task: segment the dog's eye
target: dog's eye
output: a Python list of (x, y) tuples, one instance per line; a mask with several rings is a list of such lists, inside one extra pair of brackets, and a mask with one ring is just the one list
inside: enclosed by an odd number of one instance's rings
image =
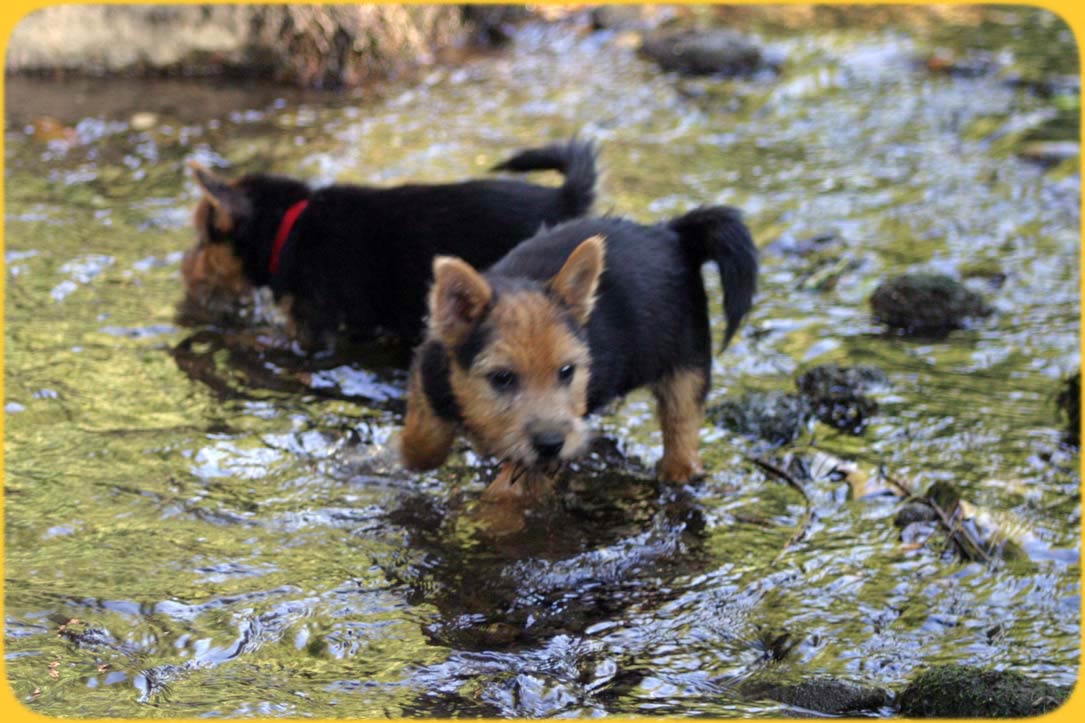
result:
[(489, 373), (488, 379), (492, 387), (499, 392), (507, 392), (513, 390), (517, 384), (517, 375), (513, 372), (509, 370), (500, 370)]
[(572, 364), (567, 364), (558, 369), (558, 378), (560, 382), (566, 384), (571, 381), (575, 373), (576, 367)]

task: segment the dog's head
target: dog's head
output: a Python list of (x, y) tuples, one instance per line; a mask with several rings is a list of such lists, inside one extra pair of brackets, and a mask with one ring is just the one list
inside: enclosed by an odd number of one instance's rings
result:
[(548, 465), (580, 455), (590, 440), (585, 419), (591, 360), (585, 332), (604, 265), (604, 239), (595, 235), (579, 245), (554, 277), (544, 284), (515, 279), (488, 280), (460, 259), (439, 256), (434, 263), (434, 282), (430, 296), (430, 337), (440, 340), (449, 351), (449, 380), (465, 429), (480, 452), (531, 467)]
[(189, 166), (203, 194), (194, 213), (194, 224), (197, 236), (196, 244), (184, 254), (181, 269), (186, 292), (190, 297), (199, 301), (220, 300), (226, 298), (237, 298), (251, 290), (252, 284), (245, 274), (240, 248), (239, 233), (252, 223), (253, 205), (245, 191), (237, 182), (224, 179), (195, 161), (190, 161)]

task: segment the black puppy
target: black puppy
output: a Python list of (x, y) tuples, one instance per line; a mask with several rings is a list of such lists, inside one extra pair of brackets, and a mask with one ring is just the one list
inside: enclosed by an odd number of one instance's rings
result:
[(416, 351), (409, 382), (407, 416), (400, 449), (408, 467), (424, 469), (439, 466), (448, 456), (456, 431), (461, 429), (480, 451), (510, 463), (489, 489), (490, 496), (520, 494), (511, 485), (522, 470), (541, 470), (580, 454), (589, 442), (584, 416), (639, 387), (648, 386), (656, 396), (665, 449), (658, 470), (662, 479), (684, 481), (703, 473), (697, 447), (711, 367), (711, 342), (707, 299), (700, 271), (704, 261), (714, 260), (724, 283), (725, 347), (752, 304), (758, 267), (756, 247), (737, 210), (709, 206), (652, 227), (617, 218), (592, 218), (568, 222), (523, 242), (483, 275), (459, 259), (440, 257), (435, 260), (428, 338)]
[(291, 332), (305, 348), (322, 344), (342, 325), (362, 338), (380, 330), (413, 342), (421, 333), (433, 258), (439, 254), (454, 254), (482, 266), (491, 264), (518, 243), (544, 227), (585, 214), (593, 204), (596, 175), (593, 145), (573, 141), (522, 152), (492, 169), (513, 171), (558, 170), (566, 176), (563, 186), (549, 187), (508, 179), (475, 180), (449, 184), (416, 184), (385, 188), (339, 185), (313, 190), (301, 181), (279, 176), (257, 174), (229, 182), (196, 163), (189, 163), (204, 194), (194, 214), (199, 241), (186, 255), (181, 270), (190, 299), (237, 296), (254, 287), (269, 286), (291, 321)]

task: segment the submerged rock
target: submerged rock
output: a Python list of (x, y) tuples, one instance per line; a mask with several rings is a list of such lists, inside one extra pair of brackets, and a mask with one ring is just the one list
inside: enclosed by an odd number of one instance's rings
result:
[(953, 329), (962, 328), (968, 318), (988, 316), (993, 310), (980, 295), (970, 290), (954, 279), (941, 274), (915, 273), (895, 277), (880, 284), (871, 297), (870, 302), (875, 318), (892, 328), (913, 334), (943, 333)]
[(900, 714), (907, 717), (932, 718), (1017, 717), (1034, 716), (1057, 708), (1069, 697), (1071, 686), (1058, 686), (1031, 679), (1011, 671), (987, 671), (971, 666), (948, 665), (929, 669), (918, 675), (900, 696)]
[(745, 436), (762, 439), (774, 445), (782, 445), (792, 441), (800, 435), (811, 415), (809, 403), (798, 395), (775, 391), (746, 393), (738, 400), (725, 402), (708, 409), (708, 416), (715, 423)]
[(1080, 371), (1064, 380), (1056, 401), (1061, 415), (1065, 421), (1068, 438), (1075, 444), (1080, 444), (1080, 400), (1081, 396), (1080, 385)]
[(843, 367), (836, 364), (824, 364), (812, 368), (798, 376), (797, 385), (801, 394), (811, 402), (814, 414), (824, 423), (852, 434), (863, 434), (870, 418), (878, 411), (878, 404), (864, 394), (872, 388), (886, 384), (888, 380), (884, 373), (875, 367), (863, 365), (852, 367)]
[(938, 520), (938, 516), (934, 509), (929, 505), (921, 502), (912, 502), (904, 505), (899, 509), (894, 519), (894, 526), (901, 528), (905, 528), (913, 524), (919, 523), (934, 522)]
[(797, 684), (781, 684), (762, 681), (751, 681), (742, 686), (741, 692), (748, 698), (771, 700), (824, 714), (833, 715), (875, 711), (889, 704), (889, 694), (881, 689), (857, 685), (830, 677), (824, 677), (805, 681)]
[(745, 75), (760, 69), (766, 65), (761, 48), (746, 36), (730, 29), (668, 31), (646, 38), (641, 49), (642, 54), (655, 61), (664, 71), (673, 71), (686, 75), (724, 75), (728, 76)]

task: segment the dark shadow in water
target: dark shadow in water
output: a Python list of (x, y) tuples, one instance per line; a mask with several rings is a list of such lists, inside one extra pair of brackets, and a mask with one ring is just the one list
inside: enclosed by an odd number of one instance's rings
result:
[[(411, 349), (407, 344), (388, 338), (360, 341), (344, 336), (336, 339), (334, 349), (311, 353), (300, 352), (279, 327), (250, 323), (246, 307), (203, 304), (198, 306), (186, 299), (179, 304), (176, 319), (179, 324), (196, 329), (169, 351), (179, 369), (193, 381), (210, 389), (220, 401), (258, 399), (261, 391), (362, 402), (376, 410), (402, 413), (405, 407), (403, 396)], [(340, 369), (340, 377), (320, 374)]]
[[(405, 499), (388, 519), (408, 532), (407, 563), (384, 571), (388, 579), (405, 587), (407, 600), (415, 608), (433, 606), (438, 612), (422, 625), (422, 633), (434, 645), (451, 649), (450, 662), (416, 669), (411, 676), (422, 692), (406, 707), (407, 715), (430, 717), (546, 715), (574, 704), (571, 699), (560, 704), (553, 698), (572, 696), (591, 706), (604, 705), (636, 688), (649, 671), (633, 660), (600, 656), (589, 642), (593, 626), (621, 620), (626, 610), (660, 609), (682, 593), (678, 578), (703, 573), (712, 567), (705, 549), (705, 513), (689, 490), (661, 484), (639, 462), (622, 457), (611, 439), (599, 439), (576, 469), (566, 470), (554, 500), (529, 514), (522, 529), (496, 537), (472, 525), (479, 505), (453, 500), (443, 506), (431, 496), (417, 495)], [(546, 672), (552, 662), (565, 671), (553, 679)]]
[(612, 441), (597, 440), (589, 457), (574, 470), (567, 470), (553, 499), (524, 515), (522, 528), (498, 536), (488, 532), (478, 501), (454, 500), (445, 505), (426, 495), (411, 496), (390, 514), (390, 521), (408, 531), (413, 562), (385, 573), (408, 588), (407, 599), (413, 605), (432, 604), (440, 614), (424, 626), (423, 632), (433, 644), (464, 650), (493, 651), (535, 646), (559, 634), (579, 635), (594, 624), (615, 618), (633, 597), (641, 604), (669, 600), (667, 581), (701, 568), (705, 521), (699, 505), (688, 491), (658, 484), (647, 471), (618, 456)]

